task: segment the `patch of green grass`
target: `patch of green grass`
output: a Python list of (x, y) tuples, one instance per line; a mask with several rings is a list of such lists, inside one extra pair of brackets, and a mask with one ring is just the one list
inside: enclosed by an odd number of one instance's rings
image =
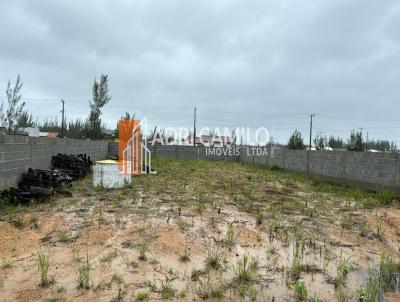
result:
[(376, 197), (382, 205), (391, 205), (394, 198), (394, 195), (392, 191), (387, 190), (383, 190), (383, 191), (376, 192)]
[(89, 260), (89, 256), (87, 252), (87, 254), (86, 261), (81, 262), (80, 258), (77, 264), (76, 270), (77, 272), (77, 280), (78, 286), (79, 288), (88, 289), (90, 286), (90, 275), (92, 268)]
[(279, 166), (275, 165), (272, 165), (270, 169), (272, 171), (281, 171), (282, 170)]
[(41, 286), (45, 286), (54, 282), (54, 278), (49, 276), (48, 272), (50, 265), (49, 256), (44, 253), (45, 252), (39, 251), (38, 254), (38, 269), (40, 273), (40, 284)]
[(253, 281), (254, 276), (258, 269), (258, 262), (254, 261), (249, 261), (249, 259), (247, 255), (245, 255), (241, 260), (237, 262), (237, 264), (233, 266), (234, 273), (235, 277), (235, 281), (239, 284), (246, 284)]
[(211, 250), (208, 250), (205, 260), (205, 263), (207, 268), (211, 268), (217, 270), (219, 270), (222, 266), (223, 257), (224, 255), (216, 248), (215, 248)]
[(350, 258), (347, 259), (342, 261), (341, 261), (338, 267), (337, 266), (337, 271), (336, 275), (335, 282), (336, 287), (343, 285), (344, 281), (345, 278), (350, 271), (351, 269), (351, 265)]
[(161, 295), (162, 299), (170, 299), (174, 297), (175, 295), (175, 290), (172, 285), (170, 280), (166, 277), (166, 280), (162, 282), (161, 287)]
[(138, 292), (137, 294), (136, 292), (135, 301), (147, 301), (149, 299), (149, 295), (148, 292)]
[(304, 281), (302, 280), (298, 280), (295, 284), (293, 288), (294, 293), (296, 300), (301, 301), (307, 301), (308, 296), (308, 292)]
[(23, 220), (21, 216), (17, 214), (17, 210), (13, 207), (9, 207), (7, 211), (7, 220), (16, 227), (18, 228), (22, 228), (24, 224)]
[(385, 292), (395, 290), (396, 286), (395, 275), (398, 271), (400, 267), (400, 265), (395, 263), (395, 261), (393, 257), (389, 256), (387, 256), (383, 253), (382, 253), (380, 258), (379, 277), (380, 288)]
[(2, 261), (2, 267), (3, 269), (7, 269), (11, 268), (13, 264), (10, 258), (9, 257), (5, 257)]

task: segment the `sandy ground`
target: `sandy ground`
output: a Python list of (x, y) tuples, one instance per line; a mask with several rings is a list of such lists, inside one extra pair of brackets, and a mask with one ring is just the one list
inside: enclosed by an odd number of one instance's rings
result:
[[(160, 173), (156, 176), (144, 176), (134, 179), (133, 187), (117, 190), (92, 189), (90, 177), (73, 184), (72, 197), (55, 196), (49, 203), (2, 208), (0, 227), (0, 301), (138, 301), (142, 298), (149, 301), (168, 299), (175, 301), (293, 301), (299, 298), (294, 288), (303, 280), (309, 298), (318, 298), (322, 301), (338, 301), (340, 296), (346, 297), (344, 301), (358, 301), (357, 290), (368, 280), (368, 270), (379, 267), (381, 253), (392, 257), (398, 264), (400, 247), (400, 211), (395, 200), (390, 207), (382, 207), (372, 193), (346, 191), (315, 183), (297, 175), (234, 163), (218, 162), (158, 160), (154, 163)], [(38, 262), (38, 253), (48, 256), (50, 283), (41, 284)], [(90, 266), (89, 284), (87, 288), (78, 287), (78, 271), (88, 258)], [(339, 284), (335, 282), (340, 264), (347, 261), (351, 268)], [(398, 293), (384, 293), (388, 301), (400, 301)], [(239, 278), (239, 272), (242, 267), (250, 276), (245, 280)], [(145, 259), (139, 259), (141, 249)], [(15, 216), (22, 222), (16, 225)], [(293, 273), (295, 267), (298, 274)]]

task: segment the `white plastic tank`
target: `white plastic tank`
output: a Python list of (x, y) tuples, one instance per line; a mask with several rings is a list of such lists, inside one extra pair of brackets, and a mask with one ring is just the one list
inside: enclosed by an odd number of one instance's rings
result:
[(105, 188), (122, 188), (127, 186), (131, 184), (132, 178), (130, 175), (124, 175), (119, 174), (118, 165), (118, 161), (112, 160), (101, 160), (95, 162), (95, 166), (93, 168), (93, 186), (96, 187), (101, 186)]

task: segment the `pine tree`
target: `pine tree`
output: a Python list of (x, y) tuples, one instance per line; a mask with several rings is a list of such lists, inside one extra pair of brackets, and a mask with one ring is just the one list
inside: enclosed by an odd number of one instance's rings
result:
[(352, 130), (352, 131), (349, 138), (347, 142), (347, 150), (350, 151), (364, 151), (364, 144), (361, 131), (356, 131)]
[(24, 107), (26, 102), (21, 102), (22, 98), (21, 90), (22, 86), (20, 75), (18, 74), (16, 83), (12, 89), (10, 79), (8, 82), (7, 88), (6, 90), (8, 105), (5, 115), (5, 122), (8, 132), (12, 132), (17, 130), (18, 126), (18, 122), (23, 112)]
[(97, 139), (101, 138), (101, 108), (105, 106), (111, 99), (108, 88), (108, 75), (102, 74), (99, 82), (95, 79), (93, 84), (92, 91), (92, 99), (89, 103), (90, 107), (90, 111), (87, 124), (87, 133), (89, 138), (93, 139)]
[(296, 129), (292, 135), (290, 137), (288, 143), (288, 149), (297, 150), (304, 150), (305, 148), (304, 142), (300, 132)]

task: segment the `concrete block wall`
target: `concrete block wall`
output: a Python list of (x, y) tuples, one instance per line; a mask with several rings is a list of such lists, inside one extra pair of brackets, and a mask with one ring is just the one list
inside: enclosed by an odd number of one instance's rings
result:
[[(153, 145), (148, 147), (152, 154), (152, 157), (162, 157), (178, 159), (206, 159), (210, 160), (215, 159), (222, 159), (227, 160), (238, 161), (239, 157), (237, 156), (229, 156), (228, 154), (216, 155), (210, 155), (205, 153), (207, 148), (199, 146), (192, 146), (170, 145)], [(110, 142), (108, 150), (110, 155), (114, 156), (118, 156), (118, 143)]]
[[(384, 187), (390, 188), (400, 193), (400, 154), (396, 153), (385, 153), (334, 151), (311, 151), (309, 154), (309, 174), (329, 181), (356, 186), (367, 189), (378, 190)], [(309, 150), (274, 150), (274, 157), (269, 156), (260, 156), (248, 155), (243, 149), (240, 155), (240, 161), (245, 162), (259, 164), (270, 167), (275, 165), (281, 168), (301, 172), (307, 172), (307, 159)]]
[(42, 138), (8, 135), (0, 135), (0, 190), (6, 189), (17, 184), (23, 172), (30, 168), (48, 169), (51, 168), (51, 158), (58, 153), (74, 154), (85, 153), (90, 156), (93, 160), (97, 160), (105, 158), (108, 152), (108, 142), (104, 141), (96, 141), (54, 138)]
[[(257, 155), (246, 148), (241, 148), (239, 156), (232, 156), (226, 155), (216, 156), (206, 155), (206, 147), (182, 146), (150, 146), (153, 157), (181, 158), (194, 159), (205, 159), (209, 160), (220, 159), (244, 162), (270, 167), (275, 166), (285, 169), (306, 173), (307, 169), (308, 155), (309, 157), (309, 172), (312, 176), (333, 182), (351, 185), (367, 189), (378, 190), (383, 187), (387, 187), (395, 191), (400, 192), (400, 154), (396, 153), (383, 153), (335, 151), (317, 151), (297, 150), (268, 150), (268, 155)], [(109, 152), (114, 155), (118, 154), (118, 143), (110, 143)]]

